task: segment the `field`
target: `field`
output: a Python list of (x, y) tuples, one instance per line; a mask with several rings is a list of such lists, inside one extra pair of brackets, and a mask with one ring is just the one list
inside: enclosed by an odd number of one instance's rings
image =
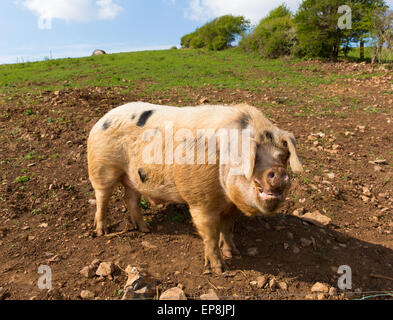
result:
[[(233, 50), (216, 53), (192, 50), (172, 50), (117, 54), (77, 59), (51, 60), (42, 62), (0, 66), (0, 286), (7, 292), (4, 297), (10, 299), (80, 299), (81, 290), (90, 290), (99, 299), (120, 299), (127, 277), (123, 271), (128, 265), (140, 267), (157, 280), (157, 295), (169, 288), (179, 285), (191, 300), (213, 288), (221, 299), (310, 299), (311, 287), (318, 281), (337, 288), (338, 266), (347, 265), (352, 268), (352, 289), (333, 295), (326, 294), (319, 299), (353, 299), (393, 293), (393, 75), (389, 66), (343, 61), (337, 63), (286, 59), (265, 60)], [(304, 174), (294, 177), (289, 199), (278, 215), (272, 218), (240, 218), (235, 229), (235, 242), (243, 255), (230, 261), (226, 276), (203, 275), (203, 244), (196, 232), (186, 207), (170, 205), (158, 208), (142, 202), (144, 217), (154, 232), (148, 234), (132, 231), (111, 237), (95, 237), (93, 225), (94, 207), (88, 202), (95, 197), (87, 176), (86, 142), (89, 131), (96, 121), (110, 109), (129, 101), (142, 101), (169, 105), (228, 104), (246, 102), (258, 107), (278, 126), (295, 134), (305, 170)], [(78, 272), (95, 259), (114, 262), (118, 267), (111, 278), (86, 278)], [(120, 187), (111, 201), (112, 232), (122, 231), (126, 212)], [(331, 225), (323, 228), (305, 222), (291, 214), (299, 207), (311, 212), (316, 210), (332, 219)], [(39, 265), (48, 265), (52, 268), (53, 289), (40, 291), (37, 285)], [(287, 289), (259, 288), (254, 282), (260, 276), (286, 283)], [(258, 248), (255, 255), (247, 255), (249, 248)]]

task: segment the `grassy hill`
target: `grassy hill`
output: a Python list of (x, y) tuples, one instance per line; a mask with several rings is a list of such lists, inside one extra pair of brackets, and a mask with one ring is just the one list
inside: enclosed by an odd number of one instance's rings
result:
[(147, 93), (164, 92), (172, 88), (179, 87), (199, 88), (209, 86), (217, 88), (226, 88), (255, 90), (259, 91), (267, 87), (290, 87), (300, 89), (321, 84), (329, 84), (343, 75), (331, 75), (327, 76), (318, 72), (318, 68), (313, 65), (299, 67), (298, 60), (285, 59), (273, 60), (264, 60), (257, 56), (249, 55), (235, 49), (218, 52), (211, 52), (196, 50), (170, 50), (123, 53), (72, 59), (71, 58), (0, 66), (0, 92), (9, 94), (29, 92), (34, 93), (47, 90), (53, 91), (68, 88), (74, 88), (119, 86), (122, 90), (129, 91), (137, 88), (141, 89)]

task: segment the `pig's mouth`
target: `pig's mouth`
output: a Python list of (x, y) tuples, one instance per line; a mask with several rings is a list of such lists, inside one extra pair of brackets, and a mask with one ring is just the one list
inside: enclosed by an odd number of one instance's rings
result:
[(284, 199), (284, 195), (283, 193), (268, 191), (265, 190), (261, 187), (257, 187), (259, 188), (256, 188), (258, 195), (259, 198), (264, 201), (281, 201)]
[(283, 200), (284, 195), (280, 193), (269, 192), (265, 191), (259, 191), (258, 189), (259, 194), (258, 195), (260, 199), (265, 201), (268, 200), (279, 200), (279, 201)]

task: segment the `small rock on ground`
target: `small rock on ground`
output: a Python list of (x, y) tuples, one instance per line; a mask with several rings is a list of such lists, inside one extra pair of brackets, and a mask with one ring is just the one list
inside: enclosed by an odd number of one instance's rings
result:
[(110, 276), (113, 272), (114, 270), (114, 266), (112, 262), (102, 262), (99, 266), (96, 272), (96, 275), (106, 277), (106, 276)]
[(301, 219), (311, 223), (318, 226), (323, 227), (328, 225), (329, 223), (330, 225), (331, 220), (330, 218), (322, 214), (317, 210), (313, 212), (308, 212), (301, 216)]
[(278, 285), (278, 287), (282, 290), (286, 291), (288, 290), (288, 286), (286, 282), (279, 282)]
[(96, 267), (94, 265), (90, 265), (85, 267), (80, 271), (80, 274), (87, 278), (91, 278), (94, 277), (96, 271)]
[(249, 248), (247, 251), (247, 254), (250, 256), (257, 256), (259, 252), (258, 253), (258, 248), (256, 247), (251, 247), (253, 248)]
[(5, 299), (7, 294), (8, 294), (8, 290), (2, 287), (0, 287), (0, 300), (4, 300)]
[(332, 296), (336, 296), (337, 294), (337, 289), (334, 287), (330, 287), (329, 291), (329, 295)]
[(187, 300), (185, 293), (180, 288), (176, 287), (169, 289), (162, 293), (159, 299), (160, 300)]
[(271, 279), (269, 282), (269, 288), (273, 291), (278, 288), (278, 283), (276, 279)]
[(93, 299), (95, 297), (94, 293), (88, 290), (85, 290), (81, 291), (80, 295), (82, 299)]
[(210, 289), (207, 294), (202, 294), (200, 297), (201, 300), (219, 300), (219, 298), (215, 291), (212, 289)]
[(311, 291), (312, 292), (328, 293), (329, 291), (329, 287), (326, 285), (322, 283), (318, 282), (317, 282), (312, 286)]
[(264, 276), (261, 276), (257, 278), (257, 287), (260, 288), (264, 288), (268, 282), (268, 278)]

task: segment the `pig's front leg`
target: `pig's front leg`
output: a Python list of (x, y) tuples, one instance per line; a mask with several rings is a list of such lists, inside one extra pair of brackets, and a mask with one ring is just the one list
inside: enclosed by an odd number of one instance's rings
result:
[(235, 208), (229, 211), (225, 212), (221, 215), (220, 234), (220, 239), (219, 244), (221, 248), (222, 252), (224, 258), (231, 259), (233, 255), (239, 255), (240, 253), (236, 247), (233, 240), (234, 228), (235, 221), (237, 220), (241, 213)]
[(195, 207), (190, 207), (190, 211), (195, 225), (199, 233), (202, 238), (204, 243), (205, 257), (205, 267), (209, 267), (209, 265), (214, 272), (221, 275), (222, 271), (223, 263), (220, 254), (219, 246), (220, 224), (220, 213), (214, 213), (205, 208)]

